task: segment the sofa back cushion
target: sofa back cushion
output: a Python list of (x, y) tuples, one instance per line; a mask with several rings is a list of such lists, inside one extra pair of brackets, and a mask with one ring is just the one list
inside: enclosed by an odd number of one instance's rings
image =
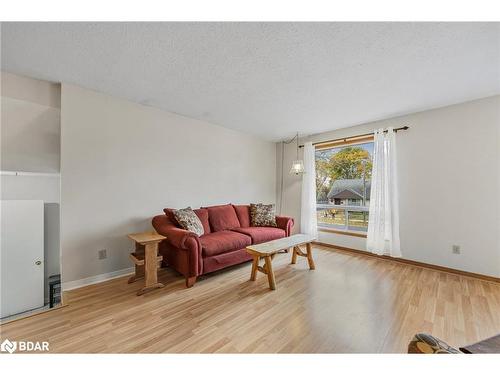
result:
[[(205, 208), (201, 208), (199, 209), (195, 209), (193, 210), (200, 220), (203, 226), (204, 230), (204, 234), (208, 234), (211, 233), (210, 224), (209, 226), (208, 210)], [(173, 213), (175, 210), (170, 208), (166, 208), (163, 210), (165, 214), (173, 224), (180, 228), (181, 228)]]
[(181, 228), (179, 224), (175, 218), (174, 214), (172, 213), (176, 210), (174, 209), (168, 208), (164, 208), (163, 210), (165, 214), (172, 223), (178, 227)]
[(242, 228), (250, 227), (250, 206), (248, 205), (233, 205), (233, 206), (235, 210), (239, 221)]
[(208, 211), (209, 221), (212, 232), (216, 232), (240, 227), (240, 223), (236, 214), (235, 210), (231, 204), (224, 205), (207, 207), (206, 208)]
[(209, 223), (209, 214), (207, 209), (203, 208), (198, 208), (200, 209), (194, 209), (195, 214), (196, 214), (202, 223), (204, 230), (204, 234), (208, 234), (211, 233), (211, 229)]

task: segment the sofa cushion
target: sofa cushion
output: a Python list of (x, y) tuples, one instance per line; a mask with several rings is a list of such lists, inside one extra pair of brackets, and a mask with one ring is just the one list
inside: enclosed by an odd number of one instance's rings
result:
[(226, 267), (249, 261), (254, 258), (244, 249), (240, 249), (235, 251), (225, 253), (213, 256), (203, 258), (203, 272), (204, 274), (216, 271)]
[[(193, 210), (200, 220), (203, 226), (204, 232), (204, 234), (207, 234), (211, 232), (208, 217), (208, 210), (204, 208), (199, 208), (201, 209), (195, 209)], [(173, 224), (181, 228), (182, 227), (178, 222), (174, 215), (174, 213), (175, 209), (167, 208), (163, 210), (165, 214)]]
[(275, 209), (274, 204), (265, 205), (260, 203), (256, 204), (250, 204), (250, 212), (251, 226), (266, 226), (275, 227), (277, 226), (275, 216)]
[(252, 241), (250, 237), (246, 235), (232, 231), (223, 230), (204, 235), (200, 237), (200, 244), (201, 242), (203, 256), (212, 256), (231, 251), (242, 249), (247, 246), (251, 245)]
[(199, 208), (201, 209), (195, 209), (193, 210), (200, 220), (203, 226), (204, 230), (204, 234), (208, 234), (212, 232), (211, 231), (209, 223), (209, 217), (208, 210), (203, 208)]
[(190, 207), (173, 211), (173, 215), (182, 228), (189, 231), (194, 233), (199, 236), (204, 235), (204, 229), (202, 224), (199, 218), (196, 214)]
[(257, 244), (269, 241), (276, 239), (285, 237), (287, 235), (283, 229), (272, 227), (248, 227), (246, 228), (234, 228), (233, 231), (244, 234), (250, 236), (252, 240), (252, 244)]
[(235, 210), (231, 204), (218, 206), (206, 207), (208, 211), (209, 217), (209, 221), (211, 229), (214, 232), (240, 227), (240, 224), (237, 216)]
[(233, 205), (234, 208), (236, 212), (238, 219), (240, 223), (240, 227), (249, 227), (250, 225), (250, 206), (248, 205)]

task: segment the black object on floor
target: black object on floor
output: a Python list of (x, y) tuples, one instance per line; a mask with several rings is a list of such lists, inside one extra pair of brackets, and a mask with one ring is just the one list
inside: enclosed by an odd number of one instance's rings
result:
[(56, 274), (58, 275), (53, 275), (49, 277), (49, 307), (51, 308), (53, 307), (61, 301), (61, 279), (60, 274)]

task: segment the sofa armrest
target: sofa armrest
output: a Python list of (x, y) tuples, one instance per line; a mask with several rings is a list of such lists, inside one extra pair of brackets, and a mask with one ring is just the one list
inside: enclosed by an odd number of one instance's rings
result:
[(286, 236), (290, 236), (291, 234), (292, 229), (294, 225), (294, 220), (292, 217), (280, 216), (276, 216), (276, 223), (278, 228), (285, 230), (286, 234)]
[[(199, 237), (195, 233), (179, 228), (171, 222), (169, 218), (165, 215), (158, 215), (153, 218), (152, 224), (158, 233), (167, 237), (168, 238), (161, 243), (166, 245), (170, 252), (182, 252), (182, 254), (177, 254), (180, 256), (177, 261), (178, 271), (182, 273), (185, 277), (190, 279), (203, 273), (203, 264), (201, 252), (201, 245)], [(175, 258), (177, 256), (173, 255), (171, 256)]]
[(194, 239), (197, 244), (199, 241), (199, 237), (194, 233), (177, 227), (170, 221), (166, 215), (158, 215), (153, 218), (152, 224), (156, 231), (160, 234), (167, 237), (167, 241), (171, 243), (174, 247), (185, 250), (189, 249), (191, 243), (193, 243), (191, 239)]

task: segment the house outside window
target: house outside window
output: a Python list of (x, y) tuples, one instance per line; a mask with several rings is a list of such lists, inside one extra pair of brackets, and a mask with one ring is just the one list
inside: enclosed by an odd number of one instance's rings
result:
[(371, 179), (373, 148), (373, 141), (365, 141), (347, 145), (336, 145), (318, 148), (315, 153), (316, 163), (316, 187), (318, 228), (323, 229), (331, 229), (345, 231), (366, 232), (368, 227), (369, 210), (371, 186)]

